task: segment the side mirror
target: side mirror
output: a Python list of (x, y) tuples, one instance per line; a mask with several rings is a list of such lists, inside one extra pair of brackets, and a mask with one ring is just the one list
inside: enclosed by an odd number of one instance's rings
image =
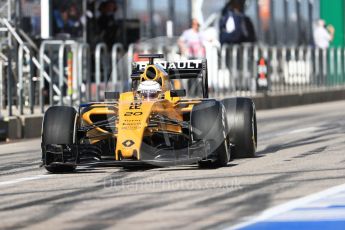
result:
[(118, 100), (120, 97), (120, 93), (118, 92), (105, 92), (104, 95), (105, 100)]
[(186, 95), (186, 90), (184, 89), (180, 89), (182, 90), (171, 90), (170, 93), (170, 97), (185, 97)]

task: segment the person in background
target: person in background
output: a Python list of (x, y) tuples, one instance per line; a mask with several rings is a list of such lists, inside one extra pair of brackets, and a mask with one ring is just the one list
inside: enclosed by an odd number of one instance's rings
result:
[(220, 40), (221, 44), (238, 44), (244, 42), (256, 42), (256, 36), (254, 27), (252, 22), (249, 17), (244, 14), (244, 0), (230, 0), (225, 6), (222, 11), (222, 13), (219, 25), (220, 33)]
[(196, 19), (192, 19), (191, 26), (191, 28), (184, 31), (178, 40), (178, 44), (182, 55), (188, 58), (189, 59), (193, 59), (204, 58), (205, 56), (205, 52), (204, 43), (206, 40), (202, 33), (200, 31), (200, 24), (198, 20)]
[(80, 21), (80, 16), (78, 8), (76, 4), (77, 3), (68, 3), (68, 5), (66, 1), (66, 4), (61, 4), (60, 8), (53, 11), (54, 23), (54, 32), (57, 36), (68, 37), (68, 38), (73, 37), (78, 37), (82, 36), (82, 25)]
[[(196, 19), (192, 19), (191, 24), (191, 28), (184, 31), (178, 40), (178, 44), (182, 55), (183, 56), (189, 59), (201, 59), (205, 58), (206, 54), (204, 43), (206, 42), (206, 38), (200, 31), (200, 22)], [(201, 90), (202, 88), (199, 82), (194, 79), (191, 79), (186, 82), (184, 80), (182, 83), (183, 85), (187, 84), (188, 92), (188, 96), (194, 97), (201, 94)]]
[(317, 21), (314, 30), (314, 35), (313, 33), (314, 38), (314, 42), (316, 47), (323, 49), (327, 49), (329, 46), (334, 37), (335, 31), (334, 27), (332, 25), (328, 25), (326, 28), (326, 24), (324, 20), (321, 19)]
[(69, 33), (70, 33), (72, 37), (81, 37), (83, 28), (82, 27), (82, 23), (80, 22), (81, 16), (78, 7), (76, 3), (72, 3), (69, 8), (68, 11), (68, 19)]
[(66, 33), (70, 32), (68, 30), (68, 9), (66, 5), (64, 5), (59, 8), (60, 9), (56, 9), (53, 11), (54, 21), (54, 33), (57, 34)]
[(115, 18), (116, 10), (117, 12), (118, 7), (115, 1), (113, 0), (106, 0), (101, 3), (98, 9), (99, 9), (100, 15), (98, 19), (97, 18), (97, 23), (100, 34), (100, 39), (106, 43), (110, 49), (117, 39), (118, 38), (119, 26)]

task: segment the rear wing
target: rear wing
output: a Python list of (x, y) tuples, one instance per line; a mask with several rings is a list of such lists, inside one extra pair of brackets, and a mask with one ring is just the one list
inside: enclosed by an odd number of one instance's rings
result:
[[(202, 60), (190, 60), (177, 62), (155, 61), (154, 64), (158, 66), (166, 72), (171, 80), (178, 79), (202, 79), (202, 84), (203, 98), (208, 98), (208, 78), (207, 63), (206, 58)], [(134, 62), (132, 65), (132, 79), (135, 80), (139, 75), (143, 73), (149, 62)]]
[[(159, 61), (155, 61), (154, 64), (159, 66), (168, 73), (170, 79), (184, 79), (201, 78), (203, 67), (206, 68), (206, 60), (187, 60), (189, 61), (173, 62)], [(146, 62), (136, 62), (132, 64), (134, 65), (132, 70), (135, 75), (136, 72), (143, 73), (148, 64), (150, 63)]]

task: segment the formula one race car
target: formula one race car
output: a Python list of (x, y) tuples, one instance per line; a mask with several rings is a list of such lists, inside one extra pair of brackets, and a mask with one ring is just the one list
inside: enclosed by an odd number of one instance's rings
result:
[[(154, 58), (164, 58), (161, 54), (140, 55), (141, 58), (149, 59), (149, 63), (133, 63), (132, 78), (132, 90), (124, 93), (110, 92), (105, 92), (105, 102), (97, 102), (81, 104), (77, 110), (73, 107), (61, 106), (50, 107), (45, 113), (42, 128), (42, 165), (49, 171), (54, 173), (74, 171), (77, 165), (92, 164), (129, 166), (145, 164), (162, 167), (164, 166), (197, 164), (201, 167), (225, 167), (232, 158), (255, 157), (257, 142), (256, 112), (253, 101), (248, 98), (230, 98), (219, 100), (208, 98), (208, 89), (207, 64), (206, 60), (192, 60), (181, 62), (154, 62)], [(203, 98), (193, 99), (184, 98), (187, 91), (174, 88), (174, 82), (182, 79), (187, 79), (201, 82)]]

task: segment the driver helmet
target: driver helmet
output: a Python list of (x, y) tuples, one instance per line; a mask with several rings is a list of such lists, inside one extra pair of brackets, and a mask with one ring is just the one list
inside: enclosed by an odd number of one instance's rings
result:
[(151, 80), (145, 80), (147, 81), (142, 81), (139, 85), (137, 91), (141, 97), (142, 97), (145, 99), (153, 99), (158, 97), (158, 96), (162, 91), (161, 86), (158, 82)]

